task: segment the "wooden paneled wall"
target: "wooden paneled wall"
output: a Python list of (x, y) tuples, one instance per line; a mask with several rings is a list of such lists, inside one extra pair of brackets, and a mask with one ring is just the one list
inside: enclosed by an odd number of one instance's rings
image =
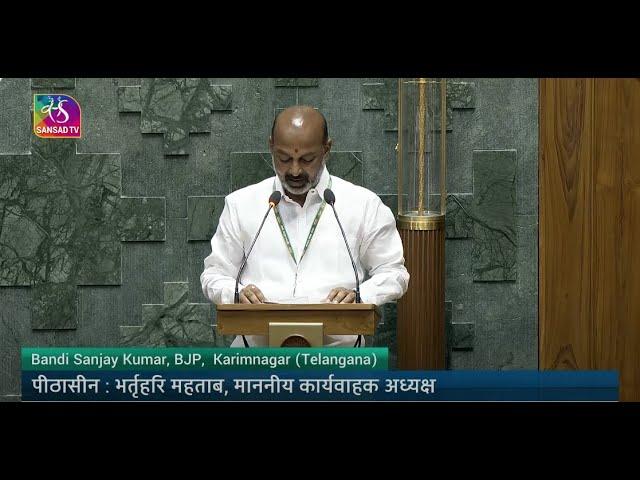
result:
[(589, 79), (540, 79), (540, 158), (539, 167), (540, 209), (539, 360), (541, 369), (614, 369), (620, 372), (621, 400), (640, 401), (640, 79)]

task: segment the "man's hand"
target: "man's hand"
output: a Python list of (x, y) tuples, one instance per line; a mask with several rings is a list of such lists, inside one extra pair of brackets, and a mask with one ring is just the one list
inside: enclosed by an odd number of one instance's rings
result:
[(249, 304), (258, 304), (265, 303), (266, 299), (263, 294), (257, 286), (250, 284), (241, 290), (239, 294), (240, 303)]
[(355, 303), (356, 294), (354, 290), (341, 287), (331, 289), (325, 301), (331, 303)]

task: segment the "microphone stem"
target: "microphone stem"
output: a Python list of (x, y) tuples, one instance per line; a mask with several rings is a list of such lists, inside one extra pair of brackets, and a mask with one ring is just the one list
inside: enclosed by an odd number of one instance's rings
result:
[(239, 303), (239, 284), (240, 278), (245, 267), (249, 256), (252, 250), (262, 228), (266, 220), (269, 213), (274, 206), (274, 204), (270, 202), (269, 207), (267, 211), (264, 216), (259, 228), (253, 240), (248, 252), (244, 257), (243, 262), (239, 270), (236, 280), (234, 295), (234, 303)]
[(355, 303), (361, 303), (360, 292), (359, 278), (357, 272), (357, 268), (355, 263), (344, 231), (340, 221), (339, 220), (337, 213), (333, 204), (330, 204), (332, 208), (343, 237), (346, 247), (347, 245), (347, 250), (354, 270), (356, 282), (356, 296)]

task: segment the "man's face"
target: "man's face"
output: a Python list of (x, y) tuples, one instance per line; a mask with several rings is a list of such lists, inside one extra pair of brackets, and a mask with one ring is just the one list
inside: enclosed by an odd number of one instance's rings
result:
[[(300, 121), (299, 128), (277, 128), (274, 137), (270, 139), (270, 149), (272, 154), (274, 169), (285, 189), (290, 193), (296, 195), (304, 194), (317, 185), (325, 164), (325, 158), (331, 147), (331, 139), (324, 143), (322, 124), (317, 122), (306, 122)], [(297, 119), (293, 118), (292, 122), (295, 127)]]
[(325, 162), (326, 148), (321, 144), (318, 148), (306, 149), (297, 149), (280, 145), (274, 148), (272, 152), (274, 168), (280, 180), (284, 187), (289, 193), (298, 195), (306, 193), (318, 184)]

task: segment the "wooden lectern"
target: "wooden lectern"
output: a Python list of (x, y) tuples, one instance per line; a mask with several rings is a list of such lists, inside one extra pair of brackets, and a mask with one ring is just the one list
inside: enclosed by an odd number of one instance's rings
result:
[(373, 335), (379, 319), (379, 314), (374, 304), (325, 304), (223, 304), (217, 306), (217, 331), (223, 335), (264, 335), (269, 337), (269, 347), (322, 347), (324, 335)]

